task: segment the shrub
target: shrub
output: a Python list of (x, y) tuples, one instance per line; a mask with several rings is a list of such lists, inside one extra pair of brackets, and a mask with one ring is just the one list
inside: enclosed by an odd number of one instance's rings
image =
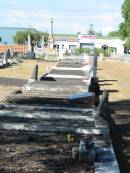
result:
[(103, 54), (103, 50), (100, 48), (94, 48), (94, 52), (98, 57), (102, 52)]
[(86, 53), (84, 54), (89, 54), (91, 51), (91, 49), (87, 48), (77, 48), (76, 50), (75, 48), (75, 53), (76, 55), (80, 55)]

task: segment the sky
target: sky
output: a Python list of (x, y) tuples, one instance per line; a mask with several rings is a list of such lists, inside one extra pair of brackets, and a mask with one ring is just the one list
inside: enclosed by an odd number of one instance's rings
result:
[(125, 0), (0, 0), (0, 27), (28, 27), (26, 28), (32, 27), (44, 31), (50, 32), (50, 18), (53, 17), (54, 23), (54, 33), (78, 33), (76, 32), (86, 33), (88, 30), (90, 24), (93, 24), (96, 31), (102, 31), (102, 33), (106, 35), (109, 31), (117, 30), (119, 25), (122, 21), (121, 10), (121, 6)]

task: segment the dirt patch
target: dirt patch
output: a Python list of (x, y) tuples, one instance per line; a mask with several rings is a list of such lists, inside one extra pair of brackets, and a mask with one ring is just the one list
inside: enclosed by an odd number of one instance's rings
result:
[(70, 173), (94, 173), (94, 165), (87, 165), (86, 162), (73, 161), (72, 156), (72, 148), (73, 146), (77, 147), (79, 144), (79, 139), (84, 137), (72, 134), (74, 139), (73, 142), (68, 142), (67, 139), (67, 134), (59, 133), (49, 133), (39, 134), (35, 132), (19, 131), (11, 130), (0, 130), (0, 137), (1, 135), (0, 144), (0, 172), (5, 173), (57, 173), (61, 173), (65, 172)]

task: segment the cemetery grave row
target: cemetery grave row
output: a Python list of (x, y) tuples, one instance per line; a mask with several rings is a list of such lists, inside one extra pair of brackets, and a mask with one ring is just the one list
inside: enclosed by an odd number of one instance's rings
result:
[[(98, 83), (98, 79), (96, 75), (97, 65), (97, 57), (90, 56), (92, 57), (85, 56), (77, 59), (68, 59), (60, 61), (54, 69), (47, 72), (41, 76), (38, 75), (38, 65), (35, 66), (31, 77), (28, 82), (23, 88), (22, 90), (16, 91), (5, 98), (0, 105), (0, 116), (1, 120), (0, 127), (0, 133), (1, 137), (0, 146), (1, 153), (0, 160), (0, 170), (13, 172), (42, 172), (40, 173), (49, 172), (58, 173), (62, 172), (77, 173), (83, 172), (88, 173), (119, 173), (120, 171), (111, 142), (109, 130), (106, 120), (108, 107), (108, 93), (105, 91), (100, 91), (100, 87)], [(6, 145), (3, 145), (3, 140)], [(6, 166), (8, 163), (9, 167)]]

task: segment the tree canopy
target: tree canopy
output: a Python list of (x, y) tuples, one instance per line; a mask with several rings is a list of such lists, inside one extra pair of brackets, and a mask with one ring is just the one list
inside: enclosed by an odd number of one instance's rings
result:
[(108, 33), (108, 36), (119, 37), (120, 37), (120, 33), (118, 29), (117, 31), (113, 31)]
[(126, 40), (125, 45), (126, 48), (130, 49), (130, 0), (124, 0), (124, 2), (122, 6), (122, 15), (124, 19), (124, 20), (119, 26), (119, 30), (110, 32), (108, 35), (111, 36), (118, 36), (125, 40)]
[(88, 32), (88, 35), (95, 35), (94, 25), (92, 24), (90, 24)]
[(89, 30), (88, 30), (87, 34), (90, 35), (103, 36), (102, 31), (97, 32), (94, 28), (94, 24), (90, 24), (89, 26)]
[(32, 46), (36, 44), (36, 43), (41, 41), (42, 37), (43, 36), (44, 36), (44, 40), (46, 44), (48, 41), (49, 34), (46, 32), (42, 32), (35, 29), (31, 29), (33, 28), (29, 29), (28, 29), (24, 31), (18, 31), (14, 37), (13, 38), (15, 43), (20, 44), (26, 44), (28, 39), (28, 35), (30, 34), (31, 38), (31, 44)]
[(130, 48), (130, 0), (125, 0), (122, 6), (122, 15), (124, 19), (124, 22), (120, 24), (120, 31), (122, 38), (125, 38), (126, 40), (126, 44), (125, 45), (129, 50)]

